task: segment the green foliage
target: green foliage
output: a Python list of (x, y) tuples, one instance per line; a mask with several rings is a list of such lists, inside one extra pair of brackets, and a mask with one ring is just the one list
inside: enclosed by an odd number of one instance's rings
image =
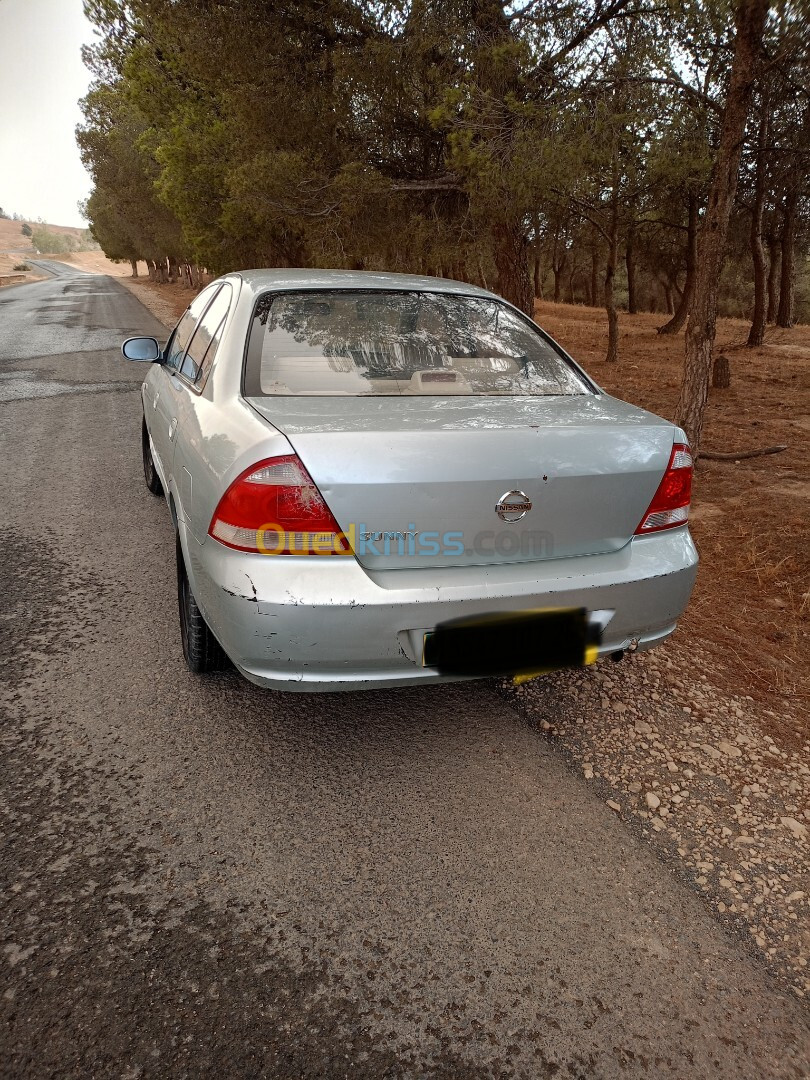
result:
[(32, 242), (37, 251), (44, 254), (68, 254), (75, 252), (87, 250), (95, 246), (87, 229), (77, 235), (71, 232), (55, 232), (42, 225), (36, 225), (31, 232)]
[(32, 241), (35, 247), (40, 253), (55, 254), (67, 254), (78, 249), (78, 242), (73, 235), (65, 233), (56, 233), (38, 225), (32, 232)]
[[(194, 261), (216, 273), (252, 265), (313, 265), (442, 273), (487, 283), (529, 309), (529, 257), (576, 277), (580, 296), (591, 277), (591, 251), (597, 254), (603, 279), (608, 250), (635, 238), (646, 296), (660, 298), (660, 281), (682, 282), (689, 199), (705, 200), (729, 60), (734, 4), (688, 0), (654, 5), (578, 0), (515, 5), (495, 2), (311, 0), (270, 5), (263, 0), (85, 0), (85, 7), (101, 36), (84, 55), (94, 74), (77, 140), (95, 186), (86, 208), (93, 235), (111, 258)], [(785, 114), (784, 143), (797, 138), (797, 116)]]
[(31, 226), (27, 223), (23, 223), (21, 227), (21, 235), (31, 238), (33, 234)]

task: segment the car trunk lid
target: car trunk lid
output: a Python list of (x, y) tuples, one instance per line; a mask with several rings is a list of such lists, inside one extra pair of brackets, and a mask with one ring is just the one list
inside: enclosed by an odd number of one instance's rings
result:
[(320, 490), (363, 566), (374, 569), (526, 562), (616, 551), (628, 543), (650, 502), (668, 463), (675, 430), (669, 422), (603, 394), (571, 396), (493, 398), (276, 396), (247, 399), (259, 413), (285, 435)]

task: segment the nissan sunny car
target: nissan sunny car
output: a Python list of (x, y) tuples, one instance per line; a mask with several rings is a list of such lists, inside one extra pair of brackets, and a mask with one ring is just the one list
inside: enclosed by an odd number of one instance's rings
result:
[(527, 317), (494, 294), (464, 283), (418, 276), (334, 271), (258, 270), (224, 275), (196, 296), (163, 347), (152, 338), (129, 338), (122, 350), (127, 359), (151, 362), (143, 384), (142, 453), (147, 488), (166, 498), (175, 527), (180, 630), (186, 663), (198, 673), (232, 662), (249, 681), (277, 689), (312, 691), (398, 686), (488, 675), (530, 676), (555, 667), (658, 645), (672, 633), (693, 588), (698, 557), (687, 527), (693, 462), (683, 432), (667, 421), (605, 394), (567, 354)]

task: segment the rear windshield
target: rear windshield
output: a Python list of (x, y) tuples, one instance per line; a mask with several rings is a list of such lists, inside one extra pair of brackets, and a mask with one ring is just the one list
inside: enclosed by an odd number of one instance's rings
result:
[(531, 322), (497, 300), (441, 293), (332, 290), (264, 294), (257, 302), (249, 336), (245, 389), (248, 396), (267, 395), (433, 396), (462, 395), (575, 395), (593, 392), (589, 384)]

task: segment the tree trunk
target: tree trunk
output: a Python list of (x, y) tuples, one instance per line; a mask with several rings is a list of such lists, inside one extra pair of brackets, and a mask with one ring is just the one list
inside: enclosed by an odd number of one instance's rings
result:
[(477, 266), (479, 277), (480, 286), (488, 290), (489, 287), (483, 266), (480, 254), (477, 254)]
[(139, 276), (138, 271), (137, 260), (133, 259), (129, 259), (132, 271), (131, 277), (136, 278)]
[(794, 256), (795, 228), (798, 204), (798, 177), (791, 176), (788, 191), (786, 195), (782, 230), (780, 239), (781, 257), (781, 267), (779, 301), (776, 321), (777, 326), (787, 328), (793, 326), (794, 278)]
[(685, 362), (677, 415), (680, 426), (684, 429), (694, 454), (698, 453), (704, 419), (716, 326), (718, 287), (724, 260), (729, 219), (735, 196), (741, 151), (754, 82), (758, 70), (765, 22), (769, 8), (769, 0), (738, 0), (735, 13), (736, 30), (733, 60), (705, 217), (698, 244), (698, 260), (692, 308), (686, 331)]
[(520, 221), (505, 221), (497, 224), (493, 230), (494, 246), (494, 259), (498, 275), (498, 290), (503, 297), (532, 318), (534, 310), (533, 290), (528, 261), (527, 238)]
[(658, 334), (674, 334), (679, 332), (686, 322), (691, 307), (694, 294), (697, 259), (698, 217), (698, 197), (690, 194), (688, 207), (686, 266), (686, 277), (683, 290), (677, 308), (672, 307), (672, 318), (658, 329)]
[(754, 299), (751, 326), (747, 341), (747, 347), (756, 347), (762, 345), (764, 339), (766, 312), (766, 258), (762, 238), (762, 227), (766, 193), (766, 168), (765, 151), (768, 141), (770, 115), (768, 93), (764, 92), (760, 103), (761, 111), (758, 133), (754, 202), (752, 209), (750, 232), (750, 245), (753, 265), (754, 285)]
[(534, 291), (534, 298), (538, 300), (543, 300), (542, 287), (542, 282), (541, 261), (539, 256), (535, 256), (534, 263), (533, 277)]
[(777, 285), (780, 267), (780, 245), (776, 232), (772, 229), (768, 234), (769, 264), (767, 284), (767, 306), (766, 323), (775, 323), (777, 308)]
[(611, 208), (608, 238), (608, 247), (605, 278), (604, 299), (608, 320), (608, 343), (605, 361), (612, 364), (618, 361), (618, 314), (615, 302), (615, 275), (618, 261), (619, 223), (619, 185), (618, 148), (614, 153), (611, 198), (610, 202)]
[[(523, 72), (516, 45), (517, 41), (511, 21), (503, 5), (492, 0), (478, 0), (470, 5), (468, 14), (473, 43), (471, 76), (478, 90), (485, 95), (493, 95), (498, 100), (521, 99)], [(533, 284), (529, 266), (529, 237), (519, 211), (513, 211), (507, 201), (496, 209), (492, 222), (493, 260), (497, 271), (499, 293), (532, 319), (534, 311)], [(503, 111), (498, 137), (504, 147), (513, 147), (517, 135), (515, 115), (508, 109)], [(511, 160), (511, 151), (506, 151), (505, 169)]]
[(636, 280), (635, 229), (635, 224), (631, 223), (628, 232), (625, 253), (625, 259), (628, 289), (628, 313), (634, 315), (638, 312)]
[(591, 307), (598, 307), (598, 296), (599, 290), (598, 281), (599, 259), (599, 250), (598, 245), (594, 242), (591, 251), (591, 266), (590, 289), (590, 296), (589, 301)]
[(605, 306), (608, 318), (608, 344), (605, 362), (614, 363), (618, 361), (618, 314), (615, 303), (614, 286), (616, 266), (618, 255), (617, 245), (611, 242), (609, 247), (605, 278), (604, 295)]
[(554, 303), (561, 303), (563, 278), (568, 262), (568, 252), (564, 251), (561, 259), (557, 260), (556, 256), (552, 264), (552, 268), (554, 277)]
[(174, 284), (178, 277), (178, 263), (176, 258), (169, 256), (167, 261), (168, 263), (168, 280), (170, 284)]
[(659, 281), (664, 294), (666, 312), (670, 315), (673, 315), (675, 311), (675, 306), (673, 296), (673, 292), (671, 283), (668, 278), (660, 278)]
[(724, 389), (730, 387), (730, 367), (729, 358), (724, 355), (719, 355), (714, 358), (712, 370), (712, 388)]

